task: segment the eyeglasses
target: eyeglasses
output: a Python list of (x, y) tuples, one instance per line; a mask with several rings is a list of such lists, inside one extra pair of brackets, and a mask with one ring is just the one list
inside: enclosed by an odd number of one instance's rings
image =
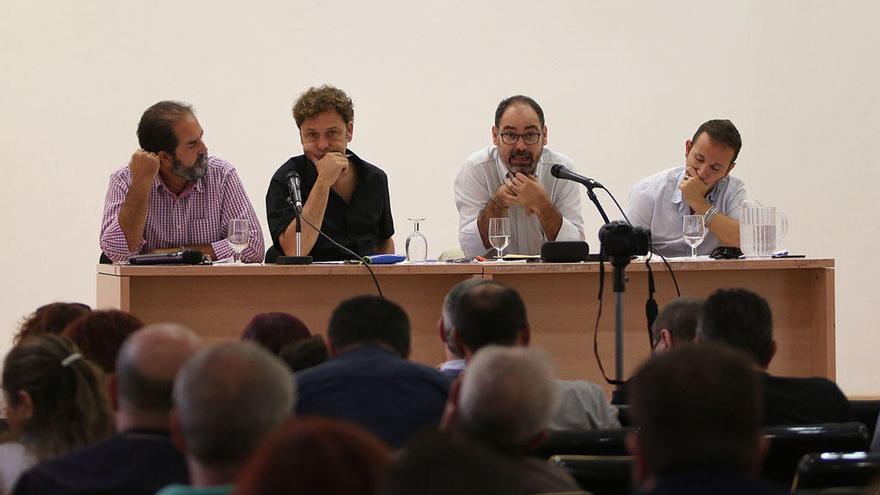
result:
[(518, 134), (510, 132), (504, 132), (500, 134), (502, 142), (505, 144), (512, 145), (516, 144), (519, 139), (522, 138), (523, 142), (528, 145), (533, 145), (539, 142), (542, 135), (540, 132), (528, 132), (524, 134)]

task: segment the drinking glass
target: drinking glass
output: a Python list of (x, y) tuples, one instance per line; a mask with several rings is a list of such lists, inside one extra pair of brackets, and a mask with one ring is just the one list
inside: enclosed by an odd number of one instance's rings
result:
[(248, 245), (250, 237), (250, 222), (246, 219), (231, 219), (229, 225), (227, 239), (234, 253), (233, 262), (239, 265), (241, 262), (241, 255), (243, 251)]
[(510, 225), (509, 218), (505, 217), (500, 218), (490, 218), (489, 223), (489, 229), (488, 233), (490, 245), (497, 250), (497, 260), (502, 260), (503, 256), (503, 250), (509, 245), (510, 239)]
[(427, 241), (424, 235), (420, 233), (419, 228), (420, 222), (424, 222), (425, 218), (409, 218), (408, 220), (413, 222), (413, 230), (406, 239), (405, 247), (406, 253), (406, 258), (408, 262), (425, 262), (427, 259)]
[(706, 233), (703, 215), (685, 215), (683, 218), (683, 234), (685, 242), (691, 247), (691, 258), (696, 258), (696, 247), (702, 243)]

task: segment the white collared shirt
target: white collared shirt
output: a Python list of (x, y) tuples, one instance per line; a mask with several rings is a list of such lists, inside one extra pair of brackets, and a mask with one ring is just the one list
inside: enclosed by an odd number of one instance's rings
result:
[[(490, 249), (484, 246), (477, 224), (478, 218), (494, 193), (506, 179), (508, 171), (501, 161), (497, 148), (492, 146), (476, 152), (467, 158), (456, 178), (454, 186), (456, 206), (460, 216), (460, 229), (459, 236), (460, 246), (467, 258), (484, 254)], [(574, 163), (570, 158), (544, 147), (535, 171), (535, 175), (546, 191), (550, 201), (562, 216), (562, 224), (555, 241), (584, 241), (580, 201), (581, 192), (577, 183), (552, 177), (551, 166), (558, 163), (574, 170)], [(547, 240), (537, 216), (531, 215), (520, 205), (511, 205), (507, 211), (511, 227), (511, 242), (504, 252), (514, 254), (539, 254), (542, 244)]]
[[(691, 248), (685, 242), (683, 236), (683, 216), (691, 213), (689, 205), (684, 201), (679, 186), (684, 173), (684, 166), (668, 169), (643, 179), (636, 183), (630, 194), (627, 215), (633, 225), (651, 229), (654, 251), (668, 257), (690, 256)], [(720, 213), (733, 219), (739, 221), (741, 216), (742, 204), (746, 197), (745, 182), (729, 175), (718, 182), (706, 198), (709, 202), (717, 207)], [(697, 255), (706, 255), (722, 244), (708, 228), (704, 240), (697, 248)]]

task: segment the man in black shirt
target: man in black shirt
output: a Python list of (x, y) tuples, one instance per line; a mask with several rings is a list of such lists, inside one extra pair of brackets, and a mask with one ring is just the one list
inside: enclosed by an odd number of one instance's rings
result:
[(287, 175), (292, 171), (299, 173), (303, 198), (301, 238), (301, 255), (310, 255), (317, 261), (337, 260), (351, 258), (349, 254), (318, 234), (317, 229), (361, 256), (395, 252), (392, 237), (394, 232), (387, 178), (381, 169), (366, 162), (347, 149), (347, 143), (351, 141), (353, 129), (353, 107), (351, 99), (341, 90), (327, 85), (317, 88), (312, 87), (300, 96), (293, 107), (293, 115), (299, 129), (304, 154), (290, 159), (281, 166), (272, 177), (266, 197), (268, 222), (274, 248), (284, 255), (296, 255), (296, 244), (294, 207), (287, 201), (289, 194)]
[(777, 349), (772, 332), (772, 314), (768, 303), (763, 297), (745, 289), (718, 289), (705, 300), (697, 335), (698, 340), (725, 344), (746, 352), (752, 359), (756, 371), (763, 382), (765, 393), (765, 425), (777, 425), (846, 422), (852, 420), (851, 407), (847, 399), (834, 382), (822, 377), (781, 377), (768, 374), (767, 369)]

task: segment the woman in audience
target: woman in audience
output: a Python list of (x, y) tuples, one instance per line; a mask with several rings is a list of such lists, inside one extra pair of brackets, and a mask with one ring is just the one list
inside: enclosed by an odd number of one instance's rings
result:
[(282, 312), (257, 313), (244, 329), (241, 340), (252, 341), (266, 349), (274, 355), (278, 356), (282, 348), (287, 345), (309, 337), (311, 333), (303, 322), (291, 314)]
[(143, 326), (142, 322), (131, 314), (117, 310), (101, 310), (89, 313), (70, 323), (64, 330), (62, 335), (72, 340), (84, 357), (99, 366), (104, 373), (111, 374), (115, 372), (115, 363), (120, 348), (127, 337)]
[(320, 494), (325, 495), (378, 495), (391, 462), (392, 456), (387, 446), (375, 436), (352, 424), (338, 420), (323, 418), (292, 419), (285, 427), (271, 436), (256, 452), (242, 473), (234, 493), (240, 495)]
[(68, 324), (85, 314), (91, 311), (90, 307), (81, 303), (75, 303), (55, 302), (38, 307), (33, 313), (26, 317), (21, 324), (18, 332), (13, 338), (13, 344), (17, 344), (25, 337), (42, 333), (60, 334)]
[(8, 493), (21, 473), (36, 462), (75, 450), (110, 436), (113, 431), (113, 419), (99, 369), (84, 359), (67, 338), (49, 334), (42, 334), (26, 338), (9, 352), (4, 363), (2, 382), (7, 420), (14, 440), (0, 445), (0, 487)]

